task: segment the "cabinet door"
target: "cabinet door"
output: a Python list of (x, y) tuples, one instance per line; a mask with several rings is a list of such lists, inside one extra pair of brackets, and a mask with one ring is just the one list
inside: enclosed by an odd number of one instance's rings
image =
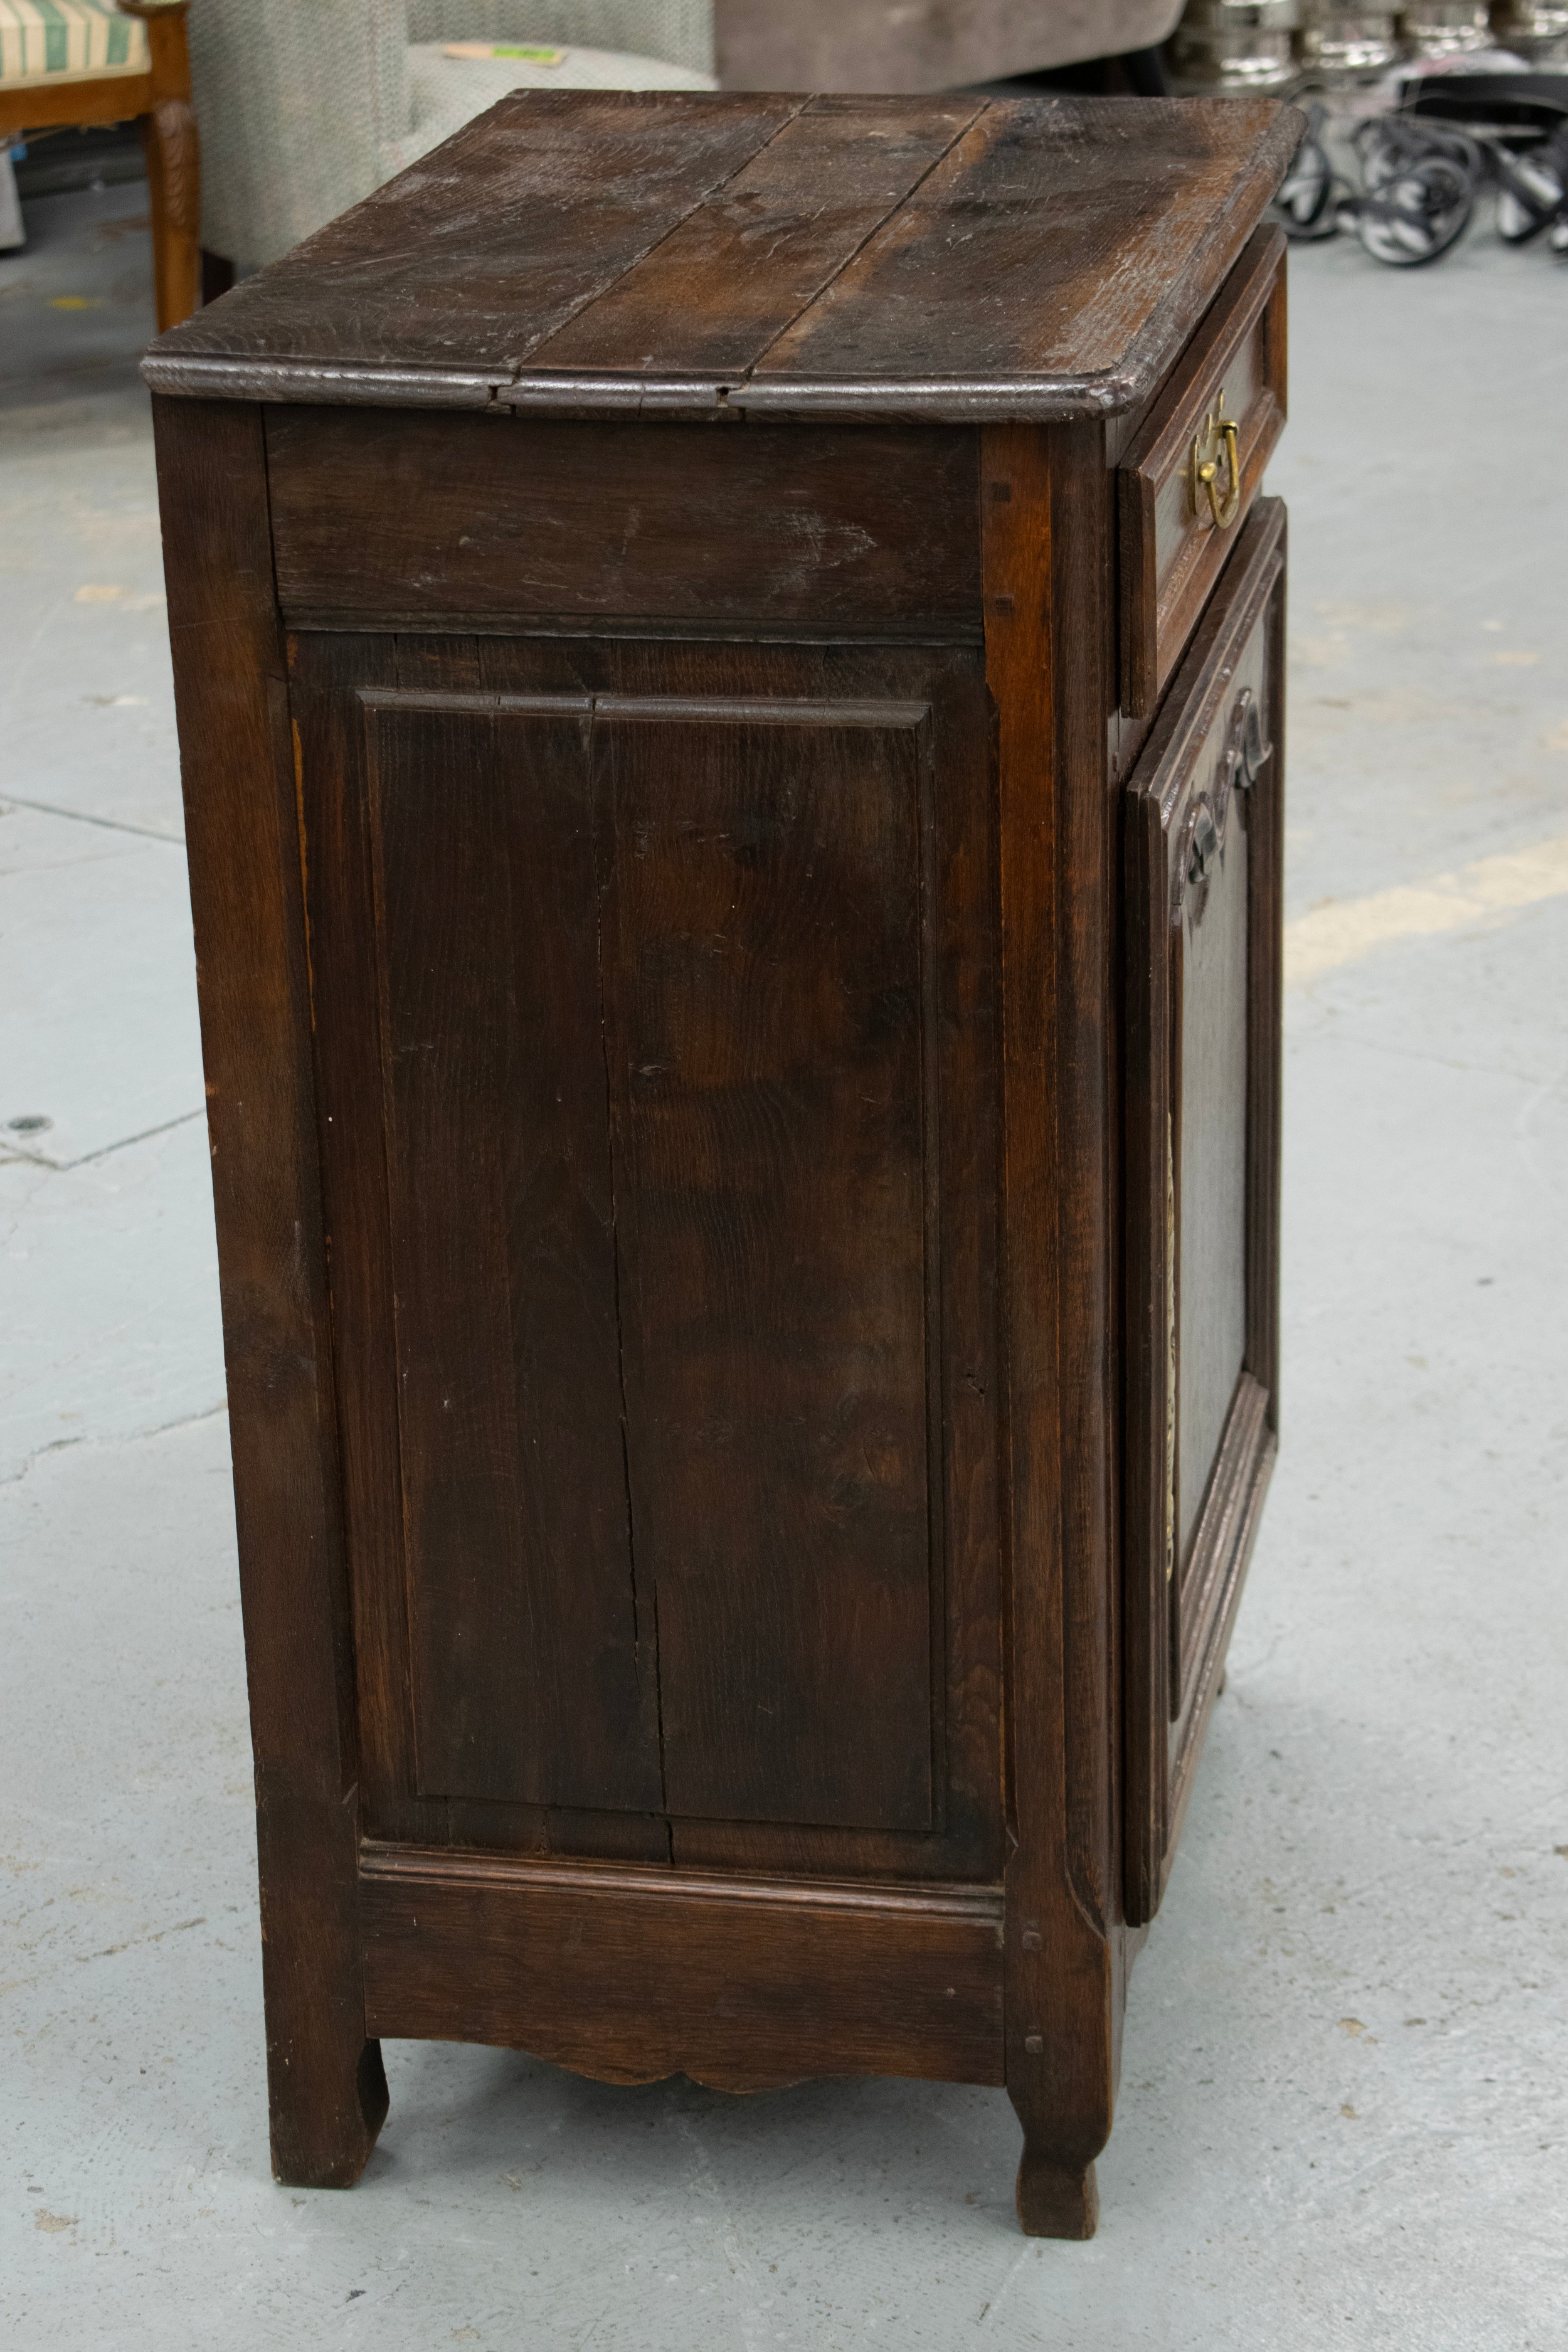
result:
[(1282, 698), (1283, 508), (1264, 500), (1236, 549), (1125, 795), (1124, 816), (1125, 1502), (1126, 1912), (1136, 1925), (1157, 1908), (1220, 1672), (1276, 1447)]

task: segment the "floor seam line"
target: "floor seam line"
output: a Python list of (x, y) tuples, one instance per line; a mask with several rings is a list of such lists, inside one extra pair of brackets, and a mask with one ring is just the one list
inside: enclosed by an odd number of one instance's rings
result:
[(82, 823), (100, 828), (123, 832), (170, 845), (185, 848), (184, 835), (157, 832), (152, 828), (40, 802), (6, 792), (0, 794), (0, 807), (10, 806), (27, 808), (37, 813), (48, 814), (68, 821)]

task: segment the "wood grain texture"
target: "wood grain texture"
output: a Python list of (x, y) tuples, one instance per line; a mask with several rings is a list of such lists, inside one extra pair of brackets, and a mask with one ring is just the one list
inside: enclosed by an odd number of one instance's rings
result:
[[(647, 1856), (657, 1833), (649, 1819), (537, 1801), (514, 1783), (507, 1801), (487, 1808), (418, 1795), (406, 1597), (419, 1578), (405, 1566), (403, 1517), (387, 1507), (402, 1481), (396, 1397), (391, 1378), (391, 1293), (407, 1301), (419, 1284), (393, 1278), (382, 1103), (368, 1072), (383, 1066), (374, 974), (385, 947), (377, 947), (362, 684), (378, 724), (424, 707), (442, 727), (516, 724), (531, 695), (585, 704), (595, 697), (608, 728), (619, 709), (622, 727), (645, 740), (637, 793), (659, 783), (658, 799), (618, 824), (608, 788), (599, 814), (640, 890), (644, 867), (656, 867), (650, 933), (633, 926), (626, 961), (630, 1013), (672, 1016), (701, 1058), (701, 1091), (686, 1102), (668, 1073), (660, 1103), (639, 1102), (633, 1129), (671, 1116), (690, 1133), (691, 1176), (677, 1156), (673, 1211), (691, 1223), (681, 1263), (729, 1231), (755, 1258), (759, 1274), (791, 1227), (742, 1206), (737, 1223), (722, 1192), (709, 1202), (714, 1139), (732, 1130), (736, 1149), (753, 1135), (753, 1174), (743, 1199), (784, 1203), (813, 1168), (814, 1134), (823, 1153), (840, 1150), (846, 1137), (860, 1134), (847, 1181), (867, 1194), (855, 1250), (833, 1256), (847, 1193), (835, 1179), (821, 1207), (795, 1223), (788, 1264), (795, 1288), (833, 1276), (850, 1322), (913, 1280), (909, 1433), (922, 1458), (918, 1579), (898, 1604), (913, 1684), (894, 1675), (892, 1654), (846, 1633), (833, 1673), (860, 1673), (876, 1719), (887, 1729), (919, 1685), (912, 1752), (930, 1787), (921, 1817), (924, 1828), (834, 1829), (822, 1805), (801, 1805), (787, 1821), (750, 1821), (736, 1813), (738, 1797), (706, 1790), (699, 1811), (689, 1802), (656, 1825), (683, 1858), (709, 1864), (993, 1876), (999, 1867), (994, 1535), (994, 1276), (991, 1235), (978, 1212), (994, 1188), (986, 719), (976, 658), (962, 649), (687, 646), (583, 641), (302, 636), (292, 667), (317, 980), (317, 1045), (321, 1066), (335, 1297), (343, 1328), (342, 1423), (352, 1513), (368, 1804), (381, 1834), (416, 1834), (426, 1844), (449, 1836), (488, 1847)], [(432, 740), (424, 882), (432, 901), (465, 908), (452, 948), (452, 963), (499, 971), (505, 959), (482, 942), (515, 925), (455, 888), (448, 837), (489, 811), (498, 825), (469, 879), (476, 893), (514, 866), (497, 813), (507, 796), (468, 735)], [(801, 1301), (725, 1291), (731, 1250), (721, 1251), (710, 1278), (682, 1287), (668, 1248), (653, 1263), (649, 1297), (665, 1302), (648, 1325), (658, 1348), (711, 1328), (771, 1382), (802, 1378), (782, 1338)], [(815, 1543), (850, 1547), (814, 1608), (849, 1612), (856, 1622), (864, 1600), (875, 1615), (892, 1604), (878, 1592), (879, 1489), (854, 1466), (891, 1460), (885, 1449), (853, 1445), (829, 1489)], [(869, 971), (876, 950), (864, 915), (873, 886), (844, 859), (855, 843), (879, 845), (889, 825), (888, 866), (903, 894), (904, 940), (915, 921), (921, 961), (898, 982), (847, 994), (826, 985), (824, 956), (855, 957)], [(742, 1452), (731, 1444), (711, 1458), (725, 1507), (749, 1507), (774, 1446), (773, 1463), (817, 1480), (809, 1383), (801, 1408), (770, 1423), (761, 1400)], [(691, 770), (679, 730), (691, 723), (729, 730), (727, 791), (738, 777), (773, 781), (744, 831), (694, 820), (681, 787), (669, 787)], [(747, 1075), (743, 1056), (756, 1038), (797, 1051), (814, 1036), (813, 1007), (852, 1043), (861, 1013), (870, 1025), (837, 1083), (847, 1087), (838, 1124), (778, 1120), (803, 1078), (829, 1087), (830, 1034), (816, 1039), (794, 1072)], [(453, 1151), (469, 1112), (431, 1127), (436, 1158), (416, 1196), (428, 1248), (471, 1155)], [(795, 949), (808, 958), (798, 1017), (784, 970), (792, 928), (783, 920), (754, 933), (753, 919), (783, 889), (803, 841), (811, 870)], [(890, 1170), (914, 1142), (921, 1171), (905, 1232), (887, 1222), (899, 1188), (883, 1189), (869, 1150), (880, 1130)], [(801, 788), (822, 761), (840, 794), (858, 773), (872, 799), (843, 826), (818, 793), (809, 832)], [(484, 998), (495, 1013), (452, 1048), (447, 1087), (510, 1022), (525, 1040), (540, 1026)], [(635, 1491), (640, 1461), (656, 1484), (675, 1475), (657, 1429), (628, 1450)], [(879, 1411), (875, 1381), (888, 1378), (896, 1359), (856, 1357), (857, 1412)], [(718, 893), (711, 921), (689, 922), (680, 894), (708, 868)], [(621, 1267), (627, 1364), (635, 1371), (643, 1326), (635, 1308), (634, 1265)], [(492, 1624), (476, 1685), (499, 1710), (505, 1675), (490, 1658), (504, 1652)], [(635, 1255), (638, 1190), (623, 1164), (616, 1225)], [(653, 1059), (610, 1023), (610, 1052), (628, 1072)], [(651, 1656), (654, 1594), (638, 1583), (642, 1651)], [(568, 895), (571, 860), (559, 854), (547, 862), (558, 902)], [(477, 1210), (452, 1228), (474, 1251), (483, 1240), (484, 1218)], [(510, 790), (535, 802), (545, 785), (521, 763)], [(410, 970), (436, 969), (444, 960), (434, 932), (426, 951), (404, 957)], [(512, 1708), (496, 1736), (516, 1750), (530, 1736)], [(691, 940), (715, 942), (733, 934), (729, 959), (693, 954)], [(741, 1053), (729, 1079), (716, 1089), (715, 1052)], [(755, 1675), (784, 1673), (748, 1635)], [(901, 1105), (906, 1071), (917, 1110), (923, 1093), (925, 1129)], [(839, 1740), (841, 1708), (824, 1706), (816, 1719)], [(668, 1416), (658, 1359), (651, 1388), (653, 1412)], [(726, 1015), (722, 1004), (736, 971), (752, 976)], [(484, 1328), (489, 1305), (450, 1324), (471, 1332)], [(864, 1082), (878, 1056), (888, 1060), (879, 1091)], [(896, 717), (892, 746), (878, 745), (880, 721)], [(565, 1036), (572, 1016), (545, 1021), (550, 1037)], [(486, 1088), (463, 1080), (465, 1102), (487, 1100)], [(606, 938), (616, 929), (605, 866)], [(743, 1701), (739, 1681), (717, 1703), (733, 1708)], [(450, 1517), (454, 1528), (472, 1498), (459, 1495)], [(595, 1036), (593, 1069), (602, 1087), (604, 1063)], [(756, 1541), (765, 1549), (778, 1539), (764, 1523)], [(552, 908), (531, 930), (560, 925)], [(450, 793), (438, 778), (456, 773), (464, 781)], [(597, 1720), (586, 1703), (574, 1732)], [(700, 1353), (687, 1377), (708, 1379)], [(487, 1605), (510, 1609), (507, 1586)], [(875, 1322), (863, 1326), (856, 1347), (875, 1337)], [(914, 1545), (913, 1519), (897, 1542)], [(784, 1151), (768, 1181), (769, 1152)]]
[[(1284, 510), (1264, 499), (1246, 526), (1124, 798), (1122, 887), (1125, 905), (1124, 1415), (1124, 1607), (1126, 1675), (1124, 1894), (1130, 1921), (1150, 1919), (1163, 1892), (1276, 1450), (1268, 1381), (1277, 1377), (1279, 875), (1282, 841), (1279, 589)], [(1249, 788), (1234, 790), (1227, 751), (1235, 710), (1244, 694), (1257, 698), (1270, 754)], [(1207, 812), (1217, 839), (1206, 876), (1194, 878), (1194, 828)]]
[(82, 127), (141, 120), (149, 184), (156, 320), (160, 331), (176, 327), (189, 316), (199, 301), (199, 254), (196, 241), (200, 205), (200, 143), (192, 110), (185, 24), (186, 0), (122, 0), (121, 13), (143, 19), (147, 26), (148, 67), (144, 72), (93, 72), (82, 77), (60, 69), (37, 84), (0, 83), (0, 136), (72, 126)]
[(1051, 435), (1053, 665), (1058, 679), (1054, 749), (1065, 886), (1056, 941), (1058, 1222), (1062, 1318), (1059, 1349), (1068, 1870), (1076, 1902), (1101, 1942), (1092, 1965), (1099, 2001), (1114, 1906), (1112, 1779), (1114, 1771), (1115, 1541), (1113, 1498), (1115, 1293), (1119, 1237), (1112, 1210), (1118, 1142), (1115, 1116), (1116, 1006), (1106, 981), (1113, 966), (1115, 792), (1107, 760), (1108, 716), (1114, 704), (1114, 622), (1109, 599), (1084, 599), (1080, 580), (1111, 574), (1114, 520), (1100, 424)]
[(1169, 857), (1158, 796), (1129, 790), (1123, 796), (1121, 832), (1123, 1003), (1121, 1045), (1122, 1312), (1121, 1326), (1122, 1438), (1121, 1481), (1123, 1750), (1123, 1901), (1128, 1921), (1142, 1926), (1158, 1907), (1168, 1844), (1170, 1719), (1175, 1551), (1175, 1186), (1171, 957), (1168, 952)]
[(667, 1788), (675, 1814), (913, 1830), (931, 1827), (932, 1579), (941, 1575), (937, 1349), (925, 1308), (937, 1293), (931, 853), (933, 847), (929, 712), (924, 705), (702, 700), (602, 698), (594, 729), (614, 862), (604, 916), (609, 1045), (628, 1366), (628, 1454), (639, 1560), (656, 1592)]
[[(403, 194), (399, 255), (349, 221), (239, 306), (250, 353), (205, 347), (180, 367), (261, 371), (278, 402), (190, 404), (161, 420), (214, 1119), (261, 1807), (275, 2132), (298, 2178), (351, 2179), (382, 2113), (374, 2032), (498, 2040), (620, 2082), (683, 2071), (737, 2090), (836, 2070), (916, 2073), (1005, 2085), (1025, 2130), (1017, 2205), (1027, 2231), (1086, 2235), (1113, 2105), (1128, 1967), (1169, 1870), (1273, 1460), (1277, 1350), (1280, 512), (1258, 501), (1156, 717), (1121, 707), (1117, 478), (1183, 336), (1245, 310), (1253, 262), (1219, 295), (1291, 131), (1273, 109), (1140, 106), (1146, 153), (1116, 108), (858, 107), (576, 100), (474, 125), (479, 197), (535, 182), (554, 209), (523, 272), (572, 367), (517, 357), (499, 227), (462, 210), (462, 142), (431, 163), (428, 250)], [(336, 300), (343, 341), (279, 366), (266, 336)], [(1244, 790), (1232, 754), (1251, 709), (1267, 714)], [(963, 383), (900, 371), (962, 346)]]
[[(901, 398), (907, 413), (1054, 417), (1110, 414), (1131, 405), (1162, 376), (1228, 271), (1296, 139), (1281, 112), (1259, 101), (1044, 100), (993, 102), (895, 215), (757, 364), (737, 399), (748, 408), (836, 409), (864, 385), (868, 402)], [(933, 263), (962, 240), (965, 267), (943, 272), (933, 301)]]
[(363, 2034), (355, 1867), (357, 1757), (311, 1065), (308, 967), (283, 647), (274, 604), (260, 419), (253, 408), (154, 404), (209, 1123), (256, 1786), (273, 2166), (279, 2179), (346, 2186), (364, 2166), (386, 2107), (379, 2051)]
[(1181, 944), (1178, 993), (1180, 1033), (1175, 1044), (1176, 1349), (1177, 1352), (1175, 1539), (1178, 1562), (1186, 1559), (1246, 1352), (1249, 999), (1248, 945), (1250, 894), (1247, 832), (1238, 810), (1226, 828), (1218, 870), (1205, 892), (1200, 918), (1188, 917)]
[(521, 2048), (602, 2080), (637, 2084), (677, 2073), (734, 2092), (773, 2087), (809, 2074), (899, 2074), (997, 2084), (1003, 2077), (1000, 1901), (970, 1889), (886, 1888), (535, 1865), (368, 1849), (363, 1865), (367, 2016), (380, 2034), (477, 2041)]
[(817, 297), (940, 161), (983, 109), (981, 99), (936, 100), (892, 111), (881, 100), (838, 97), (818, 99), (680, 223), (646, 259), (535, 352), (532, 365), (580, 374), (630, 371), (670, 383), (687, 372), (710, 392), (713, 381), (743, 373)]
[(1005, 1957), (1007, 2088), (1026, 2132), (1017, 2201), (1026, 2230), (1081, 2236), (1093, 2226), (1093, 2160), (1109, 2134), (1113, 2099), (1112, 1938), (1104, 1906), (1109, 1636), (1104, 1612), (1107, 1561), (1105, 1120), (1104, 868), (1110, 635), (1105, 607), (1076, 593), (1075, 583), (1099, 574), (1110, 510), (1099, 428), (990, 428), (982, 465), (988, 676), (998, 705), (1004, 1152), (1001, 1211), (1005, 1330), (1003, 1376), (1009, 1820)]
[(153, 101), (143, 117), (143, 143), (148, 174), (154, 272), (155, 312), (160, 332), (180, 324), (198, 308), (200, 298), (200, 257), (201, 168), (199, 134), (192, 104), (184, 0), (171, 5), (153, 5), (150, 0), (122, 0), (122, 12), (143, 18), (149, 42)]
[[(887, 989), (874, 1012), (862, 991), (836, 1009), (816, 976), (800, 982), (814, 1024), (824, 1011), (816, 1139), (800, 1132), (791, 1149), (804, 1178), (833, 1150), (832, 1133), (861, 1136), (852, 1191), (823, 1208), (815, 1241), (796, 1240), (802, 1284), (831, 1272), (847, 1307), (912, 1275), (912, 1254), (925, 1250), (928, 1364), (929, 1612), (933, 1699), (929, 1726), (933, 1816), (929, 1832), (837, 1832), (818, 1820), (750, 1823), (678, 1813), (671, 1826), (676, 1859), (711, 1865), (905, 1874), (996, 1876), (1002, 1864), (998, 1778), (999, 1641), (995, 1547), (994, 1233), (985, 1211), (995, 1187), (994, 866), (987, 798), (989, 722), (979, 661), (969, 649), (683, 646), (652, 640), (609, 649), (621, 691), (656, 700), (660, 690), (721, 698), (746, 681), (755, 692), (832, 703), (900, 703), (925, 710), (913, 740), (843, 741), (824, 762), (847, 806), (812, 858), (811, 892), (776, 938), (752, 930), (774, 839), (786, 847), (806, 811), (805, 796), (768, 790), (724, 854), (739, 864), (727, 927), (750, 935), (756, 997), (774, 1032), (786, 952), (848, 975), (870, 963), (875, 910), (918, 880), (922, 958), (914, 990)], [(923, 1125), (925, 1238), (888, 1230), (893, 1191), (864, 1190), (876, 1164), (863, 1144), (893, 1139), (892, 1176)], [(853, 1088), (871, 1098), (833, 1113), (834, 1089), (845, 1082), (834, 1035), (860, 1018), (855, 1003), (872, 1014), (858, 1053), (910, 1080), (893, 1129), (881, 1087)], [(854, 803), (893, 751), (917, 760), (902, 810)], [(876, 1558), (874, 1454), (847, 1481), (836, 1509), (858, 1503), (868, 1561)], [(793, 1129), (772, 1116), (788, 1098), (771, 1083), (752, 1098), (764, 1116), (755, 1132), (773, 1150)], [(886, 834), (887, 877), (856, 882), (850, 855)], [(865, 1248), (888, 1233), (886, 1273), (853, 1271), (847, 1234)], [(755, 1228), (758, 1196), (749, 1177), (729, 1213), (738, 1239)], [(798, 1303), (780, 1301), (780, 1337), (794, 1331)], [(867, 1403), (888, 1373), (868, 1356)], [(785, 1079), (817, 1085), (811, 1055)], [(921, 1039), (917, 1064), (909, 1031), (918, 999)], [(852, 1517), (824, 1530), (835, 1541), (851, 1540)], [(826, 1326), (829, 1367), (847, 1327)], [(732, 1149), (746, 1168), (746, 1127), (736, 1127)], [(702, 1204), (677, 1199), (682, 1218)], [(723, 869), (704, 849), (716, 883)], [(781, 894), (793, 868), (778, 866)]]
[[(1287, 381), (1285, 240), (1271, 225), (1255, 234), (1120, 463), (1121, 688), (1123, 708), (1135, 718), (1149, 718), (1235, 545), (1284, 426)], [(1223, 392), (1225, 412), (1237, 422), (1242, 470), (1239, 513), (1232, 524), (1217, 529), (1207, 510), (1194, 511), (1189, 489), (1193, 444), (1209, 416), (1218, 413)]]
[[(308, 940), (324, 1234), (330, 1287), (343, 1517), (352, 1605), (361, 1801), (385, 1785), (414, 1786), (411, 1707), (386, 1699), (407, 1684), (408, 1639), (396, 1414), (395, 1337), (389, 1260), (387, 1173), (383, 1132), (374, 915), (367, 821), (366, 730), (344, 720), (355, 688), (397, 683), (397, 646), (394, 638), (340, 636), (329, 644), (288, 641), (289, 694)], [(355, 1149), (355, 1138), (374, 1137), (374, 1151)]]
[(514, 93), (351, 213), (154, 347), (144, 364), (149, 382), (167, 392), (272, 400), (429, 405), (521, 405), (560, 415), (666, 410), (973, 419), (1102, 415), (1137, 405), (1149, 396), (1215, 294), (1294, 152), (1301, 119), (1264, 100), (973, 100), (791, 99), (554, 91)]
[(269, 415), (268, 437), (279, 594), (289, 619), (313, 626), (451, 626), (453, 615), (492, 628), (533, 616), (577, 622), (608, 616), (840, 627), (979, 632), (973, 435), (945, 429), (734, 427), (698, 431), (674, 425), (608, 425), (294, 409)]
[(395, 375), (402, 368), (509, 382), (528, 355), (658, 246), (703, 199), (742, 168), (803, 109), (803, 98), (760, 96), (696, 98), (608, 91), (545, 90), (513, 93), (269, 268), (257, 273), (159, 346), (159, 360), (300, 361)]
[(374, 877), (400, 1435), (421, 1791), (437, 1795), (657, 1811), (661, 1807), (656, 1646), (639, 1624), (626, 1470), (615, 1233), (599, 955), (599, 898), (585, 698), (447, 696), (410, 688), (363, 693)]
[(20, 134), (28, 131), (122, 121), (146, 115), (155, 102), (157, 94), (153, 74), (150, 71), (74, 79), (64, 73), (51, 74), (47, 81), (22, 89), (0, 87), (0, 131)]

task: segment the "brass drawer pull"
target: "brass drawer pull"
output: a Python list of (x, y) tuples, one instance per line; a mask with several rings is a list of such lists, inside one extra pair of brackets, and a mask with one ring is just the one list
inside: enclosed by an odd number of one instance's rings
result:
[[(1238, 448), (1238, 424), (1225, 415), (1226, 394), (1222, 385), (1215, 410), (1205, 416), (1202, 429), (1194, 439), (1189, 466), (1189, 488), (1193, 512), (1202, 518), (1205, 495), (1214, 527), (1226, 529), (1237, 519), (1241, 501), (1241, 466)], [(1227, 467), (1228, 478), (1223, 500), (1216, 488), (1222, 449)]]

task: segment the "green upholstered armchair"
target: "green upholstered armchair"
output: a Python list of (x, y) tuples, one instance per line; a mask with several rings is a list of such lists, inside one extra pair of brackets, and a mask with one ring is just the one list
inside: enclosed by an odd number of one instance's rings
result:
[[(190, 0), (191, 69), (204, 153), (203, 247), (243, 268), (272, 261), (514, 89), (523, 86), (710, 89), (710, 9), (704, 0)], [(553, 45), (564, 50), (558, 65), (521, 58), (454, 58), (445, 52), (454, 43)]]

